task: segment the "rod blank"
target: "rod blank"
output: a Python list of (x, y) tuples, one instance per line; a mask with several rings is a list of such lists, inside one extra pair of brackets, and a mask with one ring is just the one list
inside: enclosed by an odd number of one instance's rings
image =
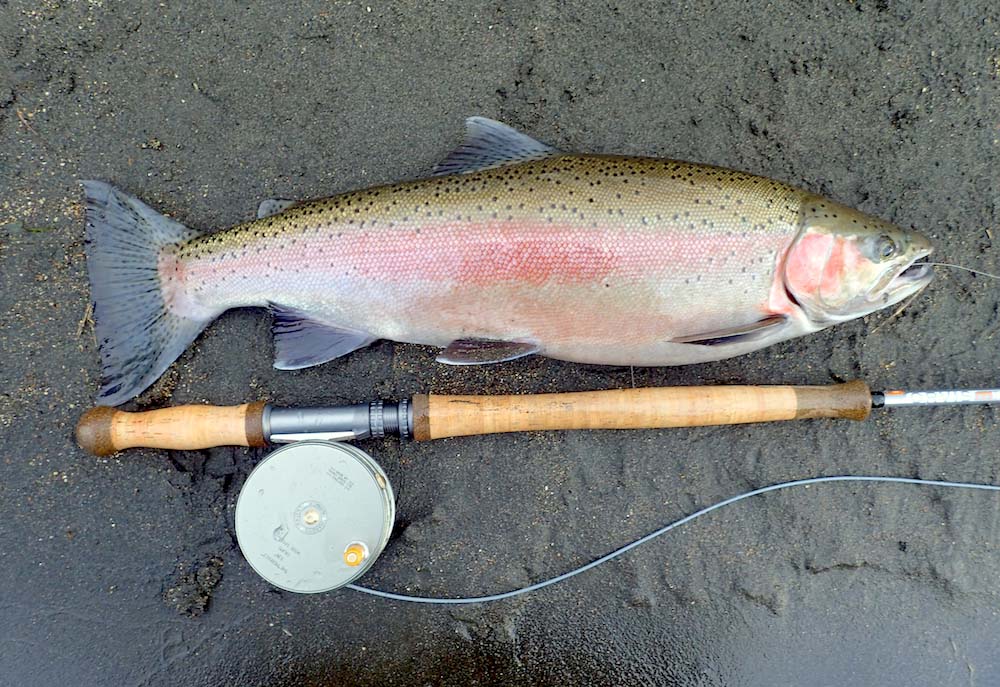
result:
[(905, 406), (967, 405), (974, 404), (993, 404), (1000, 403), (1000, 389), (957, 389), (953, 390), (933, 390), (912, 392), (900, 390), (886, 391), (879, 395), (881, 404), (886, 407)]

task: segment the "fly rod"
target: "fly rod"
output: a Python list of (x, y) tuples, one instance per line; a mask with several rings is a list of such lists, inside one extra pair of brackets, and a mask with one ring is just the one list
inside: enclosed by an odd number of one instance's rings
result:
[(978, 404), (1000, 404), (1000, 389), (909, 391), (873, 391), (861, 380), (824, 386), (702, 386), (628, 389), (525, 395), (446, 395), (420, 394), (398, 402), (380, 400), (337, 407), (282, 408), (259, 402), (233, 406), (185, 405), (141, 412), (127, 412), (100, 405), (83, 414), (76, 428), (76, 440), (85, 451), (102, 457), (132, 447), (189, 450), (231, 445), (255, 447), (311, 439), (335, 441), (394, 436), (422, 441), (448, 437), (543, 430), (668, 428), (736, 424), (818, 418), (866, 419), (873, 408)]

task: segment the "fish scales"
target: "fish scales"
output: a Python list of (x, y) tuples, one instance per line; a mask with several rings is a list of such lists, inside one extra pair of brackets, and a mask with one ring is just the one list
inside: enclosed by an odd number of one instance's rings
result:
[(273, 310), (277, 368), (292, 369), (321, 363), (383, 338), (447, 348), (437, 359), (458, 365), (496, 362), (535, 353), (577, 362), (628, 365), (687, 364), (739, 355), (898, 303), (930, 282), (930, 268), (914, 263), (932, 250), (925, 238), (783, 182), (715, 166), (662, 159), (563, 153), (490, 119), (470, 118), (467, 138), (429, 178), (362, 190), (303, 203), (217, 233), (200, 235), (103, 183), (87, 181), (88, 263), (102, 363), (101, 403), (118, 404), (149, 386), (216, 316), (233, 307), (266, 306)]
[(176, 254), (190, 306), (212, 310), (279, 302), (381, 338), (399, 338), (439, 346), (461, 338), (544, 340), (547, 351), (591, 363), (578, 347), (590, 349), (614, 335), (618, 349), (633, 362), (646, 362), (636, 353), (644, 347), (658, 347), (672, 337), (760, 320), (771, 294), (771, 279), (777, 259), (798, 230), (799, 207), (806, 193), (778, 182), (716, 167), (674, 161), (603, 156), (560, 156), (514, 166), (387, 186), (311, 202), (183, 245)]

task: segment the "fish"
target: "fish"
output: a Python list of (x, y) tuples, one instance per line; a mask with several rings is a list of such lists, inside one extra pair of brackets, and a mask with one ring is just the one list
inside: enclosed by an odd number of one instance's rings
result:
[(100, 405), (118, 405), (136, 396), (153, 383), (217, 316), (231, 308), (260, 307), (272, 311), (276, 369), (296, 369), (321, 364), (383, 339), (439, 347), (438, 362), (456, 365), (497, 363), (535, 354), (578, 363), (648, 366), (682, 365), (733, 357), (872, 313), (916, 294), (933, 279), (932, 267), (919, 262), (933, 250), (926, 237), (781, 181), (716, 166), (659, 158), (565, 153), (495, 120), (474, 116), (466, 121), (466, 140), (422, 179), (374, 187), (307, 202), (265, 201), (255, 219), (211, 234), (193, 230), (102, 181), (85, 181), (86, 253), (96, 337), (101, 359)]

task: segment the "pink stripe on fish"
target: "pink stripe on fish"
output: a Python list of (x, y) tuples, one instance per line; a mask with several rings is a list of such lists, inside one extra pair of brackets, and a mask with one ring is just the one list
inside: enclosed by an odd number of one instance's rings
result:
[(738, 265), (761, 272), (769, 271), (774, 261), (749, 265), (752, 256), (777, 256), (787, 240), (779, 236), (764, 238), (760, 234), (732, 232), (730, 236), (696, 232), (660, 231), (639, 232), (621, 227), (595, 228), (522, 222), (493, 222), (472, 224), (445, 223), (434, 226), (406, 227), (365, 231), (351, 228), (339, 233), (332, 226), (297, 238), (261, 239), (259, 245), (214, 255), (214, 263), (203, 257), (190, 264), (191, 275), (202, 279), (257, 270), (271, 261), (285, 270), (331, 271), (356, 270), (359, 276), (377, 280), (420, 279), (450, 279), (477, 285), (503, 279), (535, 284), (553, 280), (563, 283), (588, 283), (625, 269), (633, 273), (655, 273), (683, 268), (714, 272)]
[[(672, 301), (669, 294), (676, 288), (679, 299), (668, 308), (669, 316), (683, 318), (698, 298), (706, 321), (713, 321), (719, 285), (740, 285), (724, 307), (771, 314), (769, 299), (774, 265), (782, 257), (787, 237), (750, 231), (682, 230), (661, 226), (638, 230), (625, 224), (595, 227), (522, 220), (509, 221), (408, 223), (368, 228), (352, 225), (307, 226), (301, 233), (249, 239), (244, 245), (221, 247), (188, 260), (184, 267), (188, 293), (205, 307), (259, 305), (285, 294), (318, 292), (326, 299), (351, 299), (380, 285), (418, 309), (428, 287), (460, 303), (480, 302), (471, 294), (458, 296), (454, 289), (538, 288), (543, 286), (578, 289), (579, 298), (591, 301), (576, 307), (597, 308), (613, 321), (612, 309), (639, 307), (635, 298), (646, 299), (650, 312)], [(595, 303), (592, 288), (610, 289), (607, 305)]]

